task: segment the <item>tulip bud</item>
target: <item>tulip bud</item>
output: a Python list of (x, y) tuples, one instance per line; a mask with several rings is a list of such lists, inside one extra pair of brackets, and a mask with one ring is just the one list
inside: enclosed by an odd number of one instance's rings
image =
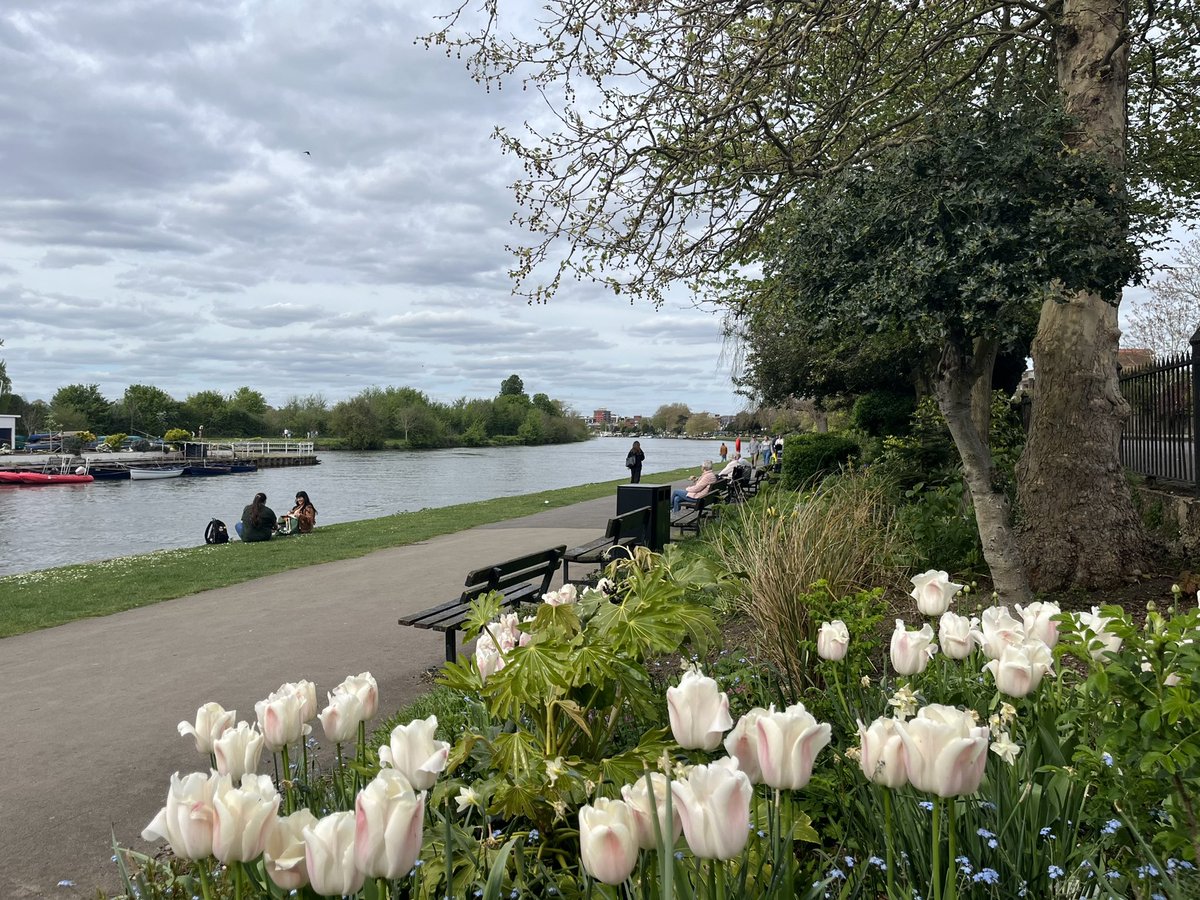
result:
[(229, 776), (219, 776), (214, 796), (213, 856), (225, 863), (252, 861), (263, 853), (269, 831), (273, 827), (281, 799), (269, 776), (248, 774), (243, 776), (240, 788), (233, 787)]
[(423, 791), (432, 787), (436, 781), (438, 774), (444, 770), (448, 761), (450, 746), (447, 742), (434, 740), (437, 724), (437, 716), (431, 716), (424, 720), (414, 720), (407, 725), (397, 725), (391, 733), (389, 745), (379, 748), (380, 765), (389, 765), (405, 777), (415, 790)]
[(762, 779), (762, 774), (758, 759), (758, 734), (755, 722), (768, 711), (760, 707), (755, 707), (742, 716), (724, 741), (724, 746), (728, 754), (737, 760), (739, 768), (746, 773), (752, 784), (758, 784)]
[(419, 856), (422, 844), (426, 792), (416, 793), (403, 775), (392, 769), (381, 769), (379, 773), (356, 797), (355, 865), (368, 877), (394, 879), (406, 876)]
[(932, 704), (921, 709), (914, 718), (896, 730), (904, 744), (906, 767), (909, 781), (914, 788), (943, 797), (963, 796), (975, 792), (981, 783), (985, 769), (989, 730), (983, 726), (976, 726), (972, 717), (965, 712), (954, 707)]
[(868, 727), (858, 720), (860, 747), (859, 765), (865, 776), (874, 783), (893, 789), (903, 786), (907, 781), (907, 771), (905, 763), (904, 743), (900, 735), (904, 723), (898, 719), (879, 717)]
[(319, 715), (326, 738), (336, 744), (345, 743), (356, 739), (359, 724), (365, 719), (363, 703), (357, 694), (350, 692), (335, 692), (328, 695), (329, 704)]
[(350, 811), (331, 813), (303, 830), (306, 854), (306, 867), (312, 888), (317, 894), (325, 896), (341, 896), (358, 893), (366, 877), (355, 865), (355, 813)]
[(198, 708), (194, 725), (185, 721), (178, 723), (178, 731), (181, 736), (192, 735), (198, 752), (209, 756), (213, 751), (213, 742), (223, 734), (232, 725), (236, 718), (236, 710), (225, 711), (219, 703), (209, 702)]
[(634, 836), (633, 815), (624, 801), (600, 798), (592, 805), (585, 805), (579, 809), (579, 824), (581, 859), (584, 868), (592, 877), (606, 884), (619, 885), (629, 878), (637, 862), (638, 846)]
[(1090, 630), (1092, 635), (1089, 639), (1089, 652), (1093, 659), (1102, 659), (1106, 653), (1115, 653), (1119, 651), (1124, 639), (1106, 630), (1111, 618), (1100, 616), (1098, 607), (1093, 607), (1090, 613), (1080, 612), (1075, 614), (1076, 621), (1080, 630)]
[(309, 883), (305, 858), (304, 829), (317, 824), (317, 818), (309, 809), (303, 808), (289, 816), (276, 819), (274, 826), (269, 832), (263, 855), (265, 872), (274, 884), (286, 891), (298, 890)]
[(830, 742), (831, 726), (826, 723), (818, 723), (800, 702), (779, 713), (773, 707), (758, 719), (755, 726), (758, 734), (758, 756), (763, 782), (772, 787), (793, 790), (805, 787), (811, 778), (813, 763), (818, 752)]
[(947, 611), (955, 594), (964, 586), (949, 581), (948, 573), (940, 570), (930, 570), (910, 579), (913, 586), (910, 596), (916, 600), (918, 609), (924, 616), (939, 616)]
[(697, 858), (731, 859), (741, 854), (748, 840), (750, 802), (754, 789), (745, 773), (738, 769), (736, 760), (728, 758), (711, 764), (694, 766), (685, 780), (671, 782), (671, 790), (688, 845)]
[(713, 750), (720, 745), (724, 733), (732, 727), (733, 723), (730, 717), (727, 695), (719, 691), (716, 681), (703, 675), (697, 666), (692, 666), (685, 671), (678, 686), (668, 688), (666, 692), (672, 733), (680, 747), (687, 749)]
[(301, 695), (284, 685), (281, 690), (271, 694), (267, 699), (258, 701), (255, 705), (259, 728), (263, 736), (267, 748), (273, 752), (299, 740), (311, 731), (311, 727), (305, 724), (302, 715), (306, 701)]
[(1021, 617), (1025, 633), (1028, 637), (1037, 639), (1051, 649), (1055, 647), (1059, 639), (1058, 624), (1053, 618), (1061, 614), (1061, 608), (1053, 602), (1039, 602), (1030, 603), (1026, 608), (1019, 605), (1015, 607), (1017, 614)]
[(1000, 657), (987, 663), (983, 668), (992, 674), (998, 690), (1005, 695), (1018, 698), (1026, 696), (1037, 688), (1046, 672), (1051, 670), (1053, 660), (1049, 648), (1039, 640), (1029, 640), (1022, 644), (1005, 647)]
[(548, 605), (555, 606), (573, 604), (577, 601), (577, 590), (575, 585), (568, 583), (556, 591), (544, 594), (541, 599)]
[(913, 675), (924, 671), (929, 661), (937, 650), (937, 646), (932, 643), (934, 634), (931, 626), (927, 623), (918, 631), (907, 631), (903, 620), (897, 619), (890, 647), (890, 657), (893, 670), (899, 675)]
[(362, 704), (362, 718), (367, 721), (375, 716), (378, 704), (378, 686), (375, 678), (368, 671), (357, 675), (348, 677), (334, 689), (333, 694), (345, 693), (355, 695)]
[(983, 641), (983, 635), (978, 629), (978, 620), (965, 617), (949, 611), (940, 616), (938, 638), (940, 651), (950, 658), (958, 660), (967, 658), (975, 647)]
[(196, 772), (183, 777), (177, 772), (172, 775), (166, 804), (142, 833), (142, 838), (147, 841), (166, 840), (175, 856), (190, 860), (203, 860), (212, 854), (214, 812), (212, 799), (219, 776)]
[(264, 744), (264, 738), (247, 723), (243, 721), (238, 723), (237, 728), (227, 730), (214, 744), (213, 749), (218, 774), (230, 776), (231, 780), (239, 783), (243, 775), (256, 773)]
[(850, 637), (848, 629), (844, 622), (840, 620), (834, 620), (822, 624), (819, 630), (817, 640), (817, 652), (820, 658), (829, 661), (840, 661), (846, 657)]
[[(661, 832), (661, 838), (667, 849), (673, 848), (682, 830), (682, 826), (678, 811), (672, 807), (670, 821), (667, 820), (668, 781), (662, 773), (654, 772), (639, 779), (635, 784), (623, 786), (621, 790), (622, 797), (631, 812), (637, 844), (641, 849), (655, 849), (659, 843), (658, 833)], [(648, 776), (653, 786), (653, 803), (651, 799), (651, 789), (646, 785)], [(656, 817), (658, 822), (657, 829), (655, 823)]]

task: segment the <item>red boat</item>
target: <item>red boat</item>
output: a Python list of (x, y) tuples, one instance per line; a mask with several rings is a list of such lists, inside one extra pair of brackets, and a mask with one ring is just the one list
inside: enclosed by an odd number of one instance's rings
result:
[(35, 485), (58, 484), (73, 484), (88, 483), (94, 481), (94, 477), (89, 474), (80, 475), (72, 474), (56, 474), (29, 472), (0, 472), (0, 485)]

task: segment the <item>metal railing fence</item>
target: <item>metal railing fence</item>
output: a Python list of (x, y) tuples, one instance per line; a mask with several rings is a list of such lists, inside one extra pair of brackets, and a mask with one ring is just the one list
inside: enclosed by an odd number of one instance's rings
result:
[(1200, 354), (1200, 329), (1191, 340), (1191, 352), (1166, 357), (1128, 371), (1122, 371), (1119, 376), (1120, 391), (1130, 406), (1130, 415), (1124, 424), (1120, 447), (1121, 462), (1128, 469), (1149, 478), (1184, 484), (1197, 488), (1198, 455), (1200, 451), (1200, 407), (1197, 403), (1200, 393), (1197, 382), (1200, 372), (1197, 359)]

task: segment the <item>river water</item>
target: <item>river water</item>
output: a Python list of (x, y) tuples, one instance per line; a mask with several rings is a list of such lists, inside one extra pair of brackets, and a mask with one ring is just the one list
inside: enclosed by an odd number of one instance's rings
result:
[[(291, 508), (295, 490), (307, 490), (319, 512), (318, 526), (621, 478), (627, 475), (623, 462), (631, 441), (614, 437), (573, 444), (531, 447), (362, 452), (318, 452), (319, 466), (263, 469), (256, 473), (143, 481), (99, 481), (88, 484), (0, 488), (0, 575), (197, 545), (210, 518), (222, 519), (231, 530), (256, 491), (267, 493), (268, 503), (278, 514)], [(646, 456), (642, 481), (653, 482), (654, 473), (695, 466), (707, 458), (716, 459), (719, 442), (648, 438), (641, 441)]]

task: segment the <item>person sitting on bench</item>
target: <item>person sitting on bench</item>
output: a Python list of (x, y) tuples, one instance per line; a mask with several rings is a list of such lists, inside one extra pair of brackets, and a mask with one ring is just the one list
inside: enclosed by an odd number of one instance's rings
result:
[(717, 477), (713, 470), (713, 464), (710, 459), (703, 463), (700, 476), (689, 476), (689, 480), (693, 483), (686, 489), (676, 489), (672, 496), (672, 512), (679, 512), (681, 503), (685, 500), (698, 500), (707, 494), (715, 483)]
[(736, 480), (739, 476), (743, 474), (742, 470), (750, 467), (750, 462), (739, 454), (735, 454), (733, 459), (722, 469), (718, 476), (720, 478), (731, 481)]

